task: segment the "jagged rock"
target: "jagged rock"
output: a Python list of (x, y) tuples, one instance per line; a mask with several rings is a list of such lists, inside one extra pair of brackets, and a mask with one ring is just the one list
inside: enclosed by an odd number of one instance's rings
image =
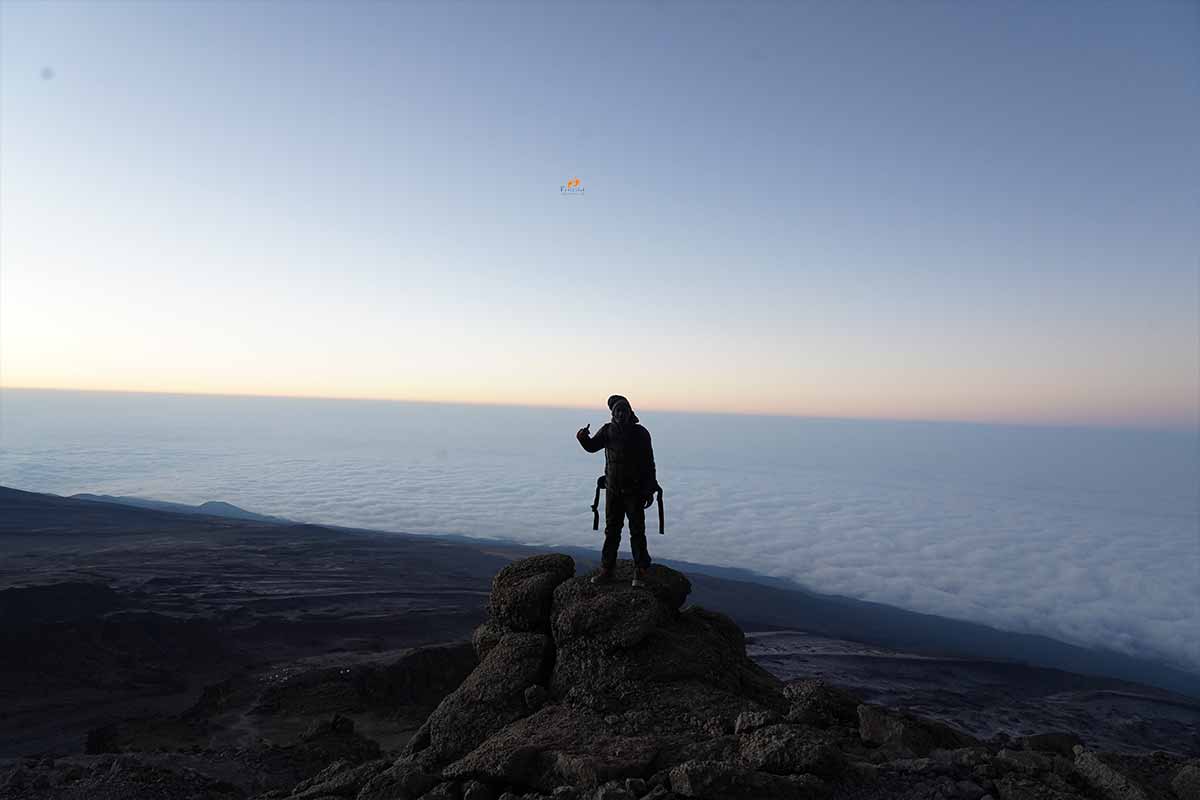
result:
[(302, 781), (293, 788), (292, 794), (300, 794), (307, 791), (311, 787), (319, 785), (328, 781), (336, 774), (353, 766), (352, 762), (343, 759), (339, 759), (331, 763), (315, 775), (307, 780)]
[(6, 777), (0, 787), (10, 792), (16, 793), (22, 791), (31, 783), (32, 779), (31, 773), (18, 763), (14, 768)]
[(953, 780), (947, 777), (930, 776), (914, 784), (911, 796), (918, 798), (933, 800), (940, 798), (952, 798), (956, 797), (957, 788)]
[(489, 607), (493, 620), (513, 631), (545, 631), (548, 627), (552, 597), (557, 586), (575, 574), (574, 560), (564, 554), (545, 554), (520, 560), (506, 566), (496, 576), (493, 581)]
[(751, 769), (780, 775), (810, 773), (823, 777), (831, 777), (841, 774), (845, 769), (845, 760), (839, 751), (826, 742), (814, 738), (811, 733), (799, 727), (781, 724), (758, 729), (749, 735), (742, 737), (739, 743), (739, 760)]
[(453, 782), (441, 782), (422, 795), (419, 800), (459, 800), (460, 796), (459, 784)]
[(438, 778), (423, 771), (414, 765), (401, 761), (375, 775), (363, 787), (357, 796), (357, 800), (416, 800), (438, 783)]
[[(645, 586), (636, 591), (651, 594), (670, 609), (677, 611), (681, 609), (691, 591), (691, 582), (683, 573), (663, 565), (653, 564), (646, 571), (644, 575)], [(634, 573), (634, 564), (627, 560), (619, 560), (616, 565), (613, 575), (613, 580), (600, 588), (604, 590), (613, 589), (628, 589)]]
[[(741, 738), (735, 735), (723, 735), (717, 737), (690, 742), (669, 752), (670, 756), (666, 762), (673, 764), (681, 763), (685, 761), (724, 761), (733, 762), (739, 760), (740, 754)], [(669, 784), (669, 773), (665, 782)]]
[(600, 716), (586, 710), (552, 705), (493, 736), (469, 754), (445, 768), (444, 775), (455, 778), (474, 778), (493, 783), (516, 784), (551, 791), (559, 785), (596, 786), (607, 781), (646, 775), (657, 752), (655, 740), (648, 736), (627, 736), (612, 730)]
[(693, 716), (699, 708), (709, 712), (691, 728), (702, 729), (711, 717), (734, 717), (749, 706), (784, 710), (781, 683), (745, 655), (745, 641), (736, 625), (725, 616), (693, 607), (680, 614), (674, 609), (687, 579), (660, 564), (653, 566), (648, 579), (651, 588), (666, 586), (657, 592), (634, 589), (623, 583), (595, 586), (583, 577), (564, 582), (556, 591), (551, 624), (557, 655), (550, 687), (553, 697), (597, 710), (651, 708), (662, 723)]
[(541, 633), (509, 633), (503, 637), (459, 688), (445, 698), (428, 719), (431, 756), (443, 763), (464, 755), (489, 736), (526, 714), (524, 692), (529, 685), (545, 683), (545, 673), (553, 653), (549, 638)]
[(493, 800), (494, 795), (491, 789), (487, 784), (473, 780), (468, 780), (463, 784), (462, 793), (462, 800)]
[(853, 694), (830, 685), (819, 679), (809, 679), (786, 686), (784, 693), (790, 704), (787, 716), (788, 721), (821, 727), (828, 727), (838, 724), (852, 724), (857, 722), (857, 706), (861, 704), (861, 700)]
[(403, 763), (410, 767), (429, 774), (440, 774), (442, 762), (433, 748), (427, 747), (422, 750), (412, 754), (403, 755), (398, 759), (397, 764)]
[(740, 713), (735, 722), (734, 729), (735, 733), (740, 734), (747, 733), (758, 728), (778, 722), (780, 718), (778, 714), (770, 710), (763, 711), (749, 711)]
[[(565, 556), (528, 559), (507, 566), (493, 583), (492, 619), (473, 633), (472, 650), (481, 660), (459, 687), (442, 701), (393, 765), (338, 763), (297, 788), (294, 800), (347, 799), (357, 790), (359, 800), (490, 800), (506, 789), (499, 800), (664, 800), (673, 797), (725, 800), (811, 798), (828, 793), (833, 782), (840, 796), (859, 798), (896, 792), (932, 800), (983, 800), (994, 794), (1001, 800), (1075, 800), (1078, 762), (1058, 756), (1076, 741), (1070, 734), (1045, 734), (1020, 740), (998, 739), (986, 746), (945, 724), (857, 702), (858, 698), (821, 680), (802, 680), (786, 687), (747, 657), (744, 633), (728, 616), (694, 607), (681, 610), (691, 587), (685, 576), (660, 564), (651, 569), (646, 589), (629, 586), (630, 562), (619, 562), (616, 581), (596, 586), (574, 574), (574, 562)], [(333, 719), (312, 735), (346, 735), (349, 721)], [(1105, 800), (1146, 800), (1145, 796), (1108, 789)], [(1144, 767), (1108, 760), (1140, 779)]]
[(819, 780), (810, 776), (779, 776), (761, 772), (747, 771), (735, 765), (721, 762), (688, 761), (671, 769), (671, 790), (681, 795), (709, 800), (760, 800), (767, 797), (776, 800), (807, 800), (824, 788)]
[(637, 800), (636, 796), (627, 790), (624, 785), (616, 781), (610, 781), (597, 788), (596, 792), (593, 796), (593, 800)]
[(296, 784), (292, 790), (291, 795), (302, 797), (312, 797), (327, 794), (323, 791), (311, 792), (314, 787), (319, 787), (333, 780), (335, 776), (350, 769), (354, 766), (353, 762), (342, 759), (338, 759), (330, 764), (313, 776)]
[[(745, 654), (746, 648), (745, 635), (741, 629), (731, 618), (724, 614), (697, 606), (693, 606), (687, 609), (684, 613), (703, 625), (712, 633), (724, 640), (732, 651)], [(776, 688), (781, 691), (781, 686)]]
[(507, 742), (495, 742), (493, 737), (464, 758), (452, 763), (442, 771), (445, 776), (453, 778), (472, 777), (494, 783), (530, 785), (538, 784), (542, 771), (542, 752), (537, 746), (519, 742), (512, 746)]
[(293, 800), (313, 800), (320, 797), (334, 796), (347, 797), (356, 795), (365, 784), (388, 767), (388, 760), (381, 759), (363, 764), (355, 767), (344, 761), (338, 761), (312, 779), (301, 784), (293, 791)]
[(596, 586), (581, 577), (562, 584), (555, 590), (552, 624), (552, 632), (556, 646), (561, 648), (581, 639), (609, 649), (629, 649), (643, 641), (654, 629), (670, 622), (676, 611), (661, 603), (652, 593), (614, 590), (614, 586)]
[(477, 657), (481, 662), (486, 655), (501, 639), (507, 630), (503, 625), (489, 620), (476, 628), (472, 635), (472, 646)]
[(426, 749), (430, 743), (430, 725), (428, 717), (404, 746), (403, 753), (408, 754), (414, 754)]
[(1142, 789), (1114, 769), (1103, 763), (1094, 753), (1081, 749), (1076, 751), (1075, 769), (1091, 785), (1111, 800), (1147, 800), (1145, 793)]
[[(996, 788), (1001, 800), (1084, 800), (1081, 796), (1072, 792), (1065, 792), (1049, 787), (1030, 778), (1013, 772), (1002, 777), (996, 784)], [(985, 799), (991, 795), (985, 795)]]
[(936, 749), (954, 749), (976, 745), (977, 740), (944, 724), (903, 714), (890, 712), (880, 707), (862, 704), (857, 707), (860, 737), (865, 742), (883, 746), (895, 752), (924, 756)]
[[(548, 619), (554, 648), (536, 633), (505, 632), (492, 644), (502, 619), (510, 626), (515, 615), (530, 623), (532, 607), (548, 583), (537, 576), (551, 575), (555, 581), (567, 573), (566, 561), (539, 558), (510, 565), (496, 578), (492, 625), (475, 630), (475, 647), (484, 657), (473, 673), (439, 706), (408, 748), (408, 764), (453, 780), (479, 780), (493, 785), (531, 787), (547, 793), (560, 786), (598, 787), (609, 781), (640, 780), (658, 769), (664, 791), (670, 782), (669, 769), (689, 757), (718, 755), (700, 743), (723, 736), (741, 711), (782, 713), (787, 707), (780, 682), (746, 656), (744, 634), (729, 617), (697, 608), (679, 611), (691, 587), (684, 575), (659, 564), (650, 569), (645, 590), (620, 581), (597, 586), (585, 578), (564, 579), (552, 592)], [(829, 766), (791, 738), (771, 745), (761, 736), (747, 744), (750, 759), (767, 766), (792, 761)], [(738, 745), (726, 743), (719, 755), (739, 759)], [(546, 676), (538, 673), (552, 663), (548, 697), (543, 696)], [(766, 713), (753, 719), (764, 724), (779, 718)], [(628, 562), (619, 562), (617, 575), (632, 571)]]
[(1200, 763), (1194, 763), (1183, 766), (1175, 775), (1171, 783), (1171, 788), (1180, 800), (1200, 800)]
[(1051, 753), (1055, 753), (1066, 756), (1073, 756), (1073, 748), (1078, 745), (1082, 745), (1082, 740), (1076, 734), (1068, 732), (1048, 732), (1024, 737), (1019, 740), (1022, 747), (1027, 750)]

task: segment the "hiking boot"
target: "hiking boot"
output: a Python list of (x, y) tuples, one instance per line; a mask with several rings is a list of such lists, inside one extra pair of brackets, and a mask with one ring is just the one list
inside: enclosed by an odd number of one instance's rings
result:
[(592, 584), (597, 585), (608, 582), (611, 578), (611, 571), (607, 568), (602, 567), (598, 571), (591, 579)]
[(645, 586), (646, 571), (640, 567), (636, 567), (634, 571), (634, 576), (632, 582), (632, 587), (641, 587)]

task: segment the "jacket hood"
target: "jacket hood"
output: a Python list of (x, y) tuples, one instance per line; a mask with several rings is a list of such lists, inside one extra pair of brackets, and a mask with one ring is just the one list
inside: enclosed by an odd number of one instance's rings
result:
[(639, 420), (627, 398), (620, 395), (613, 395), (608, 398), (607, 404), (610, 412), (615, 410), (618, 404), (622, 404), (629, 408), (630, 412), (630, 417), (629, 422), (633, 424), (639, 423)]

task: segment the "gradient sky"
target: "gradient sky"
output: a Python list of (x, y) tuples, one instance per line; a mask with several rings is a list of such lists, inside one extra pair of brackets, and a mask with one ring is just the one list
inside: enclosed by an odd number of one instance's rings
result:
[[(24, 3), (0, 2), (0, 378), (5, 386), (279, 394), (597, 406), (610, 391), (626, 391), (644, 407), (835, 416), (1195, 427), (1200, 386), (1200, 14), (1196, 2), (649, 4), (151, 2)], [(578, 176), (586, 193), (564, 198), (559, 186)]]

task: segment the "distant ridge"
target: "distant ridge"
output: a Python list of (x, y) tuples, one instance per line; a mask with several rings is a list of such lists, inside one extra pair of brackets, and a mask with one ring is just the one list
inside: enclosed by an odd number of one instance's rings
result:
[(196, 506), (129, 496), (116, 496), (85, 493), (70, 495), (71, 499), (115, 504), (183, 514), (212, 516), (266, 523), (289, 524), (293, 521), (284, 518), (255, 513), (222, 501), (208, 501)]

